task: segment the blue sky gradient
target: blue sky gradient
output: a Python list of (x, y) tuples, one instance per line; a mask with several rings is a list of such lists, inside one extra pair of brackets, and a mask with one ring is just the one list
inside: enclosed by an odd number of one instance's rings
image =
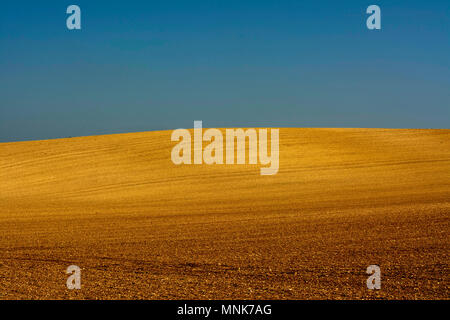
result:
[[(12, 1), (2, 2), (0, 13), (0, 142), (193, 127), (193, 120), (203, 120), (204, 127), (372, 127), (395, 128), (450, 128), (450, 1), (231, 1), (78, 1)], [(66, 25), (66, 7), (72, 4), (80, 5), (82, 15), (82, 30), (67, 30)], [(381, 7), (382, 29), (370, 31), (366, 27), (366, 8), (373, 3)]]

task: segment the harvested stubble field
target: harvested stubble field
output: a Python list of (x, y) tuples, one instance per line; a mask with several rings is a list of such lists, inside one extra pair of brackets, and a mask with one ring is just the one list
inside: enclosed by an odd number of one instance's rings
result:
[[(259, 165), (174, 165), (169, 155), (175, 143), (170, 141), (171, 131), (137, 133), (0, 144), (0, 299), (374, 299), (449, 299), (450, 181), (450, 130), (319, 129), (280, 129), (280, 167), (278, 175), (260, 176)], [(82, 267), (82, 290), (66, 289), (66, 268), (73, 264)], [(366, 286), (366, 267), (372, 264), (381, 266), (381, 290), (369, 291)]]

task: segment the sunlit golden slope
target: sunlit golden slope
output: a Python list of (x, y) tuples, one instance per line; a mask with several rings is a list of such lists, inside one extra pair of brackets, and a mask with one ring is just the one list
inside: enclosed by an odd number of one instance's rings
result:
[[(171, 131), (137, 133), (0, 144), (0, 298), (177, 298), (181, 299), (264, 298), (270, 299), (351, 298), (449, 298), (450, 130), (314, 129), (280, 129), (280, 167), (278, 175), (260, 176), (259, 165), (174, 165), (169, 155), (175, 143), (170, 140)], [(380, 265), (382, 273), (382, 289), (375, 292), (367, 291), (365, 269), (372, 264)], [(67, 291), (65, 269), (72, 264), (82, 267), (82, 290)]]

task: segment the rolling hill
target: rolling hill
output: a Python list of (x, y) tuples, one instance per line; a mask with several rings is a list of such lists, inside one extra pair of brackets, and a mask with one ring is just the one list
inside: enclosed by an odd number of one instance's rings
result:
[[(171, 131), (147, 132), (0, 144), (0, 299), (377, 299), (449, 299), (450, 203), (450, 130), (396, 129), (314, 129), (281, 128), (279, 170), (275, 176), (260, 176), (260, 165), (174, 165), (171, 160)], [(382, 290), (369, 291), (366, 286), (366, 267), (373, 264), (381, 266)], [(82, 290), (66, 289), (66, 268), (74, 263), (82, 269)]]

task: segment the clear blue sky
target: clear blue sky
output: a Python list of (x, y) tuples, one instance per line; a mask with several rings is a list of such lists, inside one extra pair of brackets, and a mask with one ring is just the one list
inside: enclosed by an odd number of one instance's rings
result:
[[(79, 1), (12, 1), (2, 1), (0, 9), (0, 141), (11, 141), (193, 127), (193, 120), (203, 120), (204, 127), (255, 127), (260, 126), (283, 127), (379, 127), (402, 128), (450, 128), (450, 1), (247, 1), (243, 0), (173, 1)], [(80, 5), (82, 14), (82, 30), (72, 32), (66, 28), (66, 7), (71, 4)], [(382, 29), (371, 31), (366, 28), (366, 7), (374, 3), (381, 7)]]

